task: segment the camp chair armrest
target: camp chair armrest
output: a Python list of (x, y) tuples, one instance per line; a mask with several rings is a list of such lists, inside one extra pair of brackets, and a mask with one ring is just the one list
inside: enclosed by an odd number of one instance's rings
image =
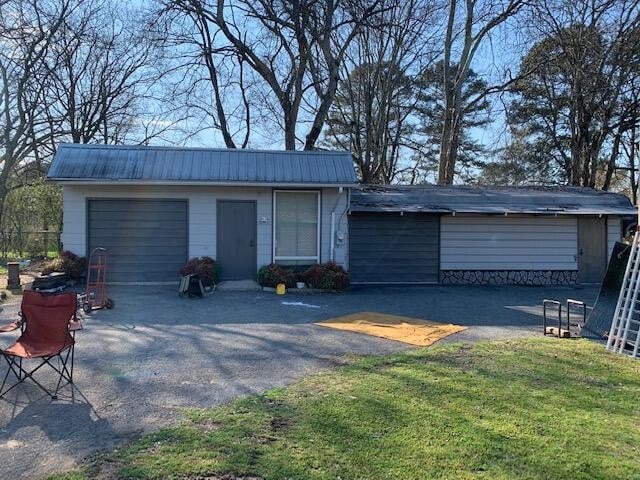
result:
[(69, 322), (68, 329), (70, 332), (74, 332), (80, 330), (84, 329), (83, 328), (82, 324), (78, 321), (76, 320), (74, 320)]
[(14, 331), (20, 329), (23, 321), (21, 317), (20, 319), (0, 327), (0, 333), (2, 333)]

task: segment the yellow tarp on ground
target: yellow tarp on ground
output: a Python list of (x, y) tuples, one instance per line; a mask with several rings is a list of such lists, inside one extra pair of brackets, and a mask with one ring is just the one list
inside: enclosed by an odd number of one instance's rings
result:
[(407, 317), (397, 316), (373, 312), (361, 312), (353, 314), (334, 318), (316, 323), (316, 325), (341, 330), (356, 332), (398, 341), (418, 346), (428, 346), (441, 339), (452, 334), (465, 330), (467, 327), (451, 324), (445, 324)]

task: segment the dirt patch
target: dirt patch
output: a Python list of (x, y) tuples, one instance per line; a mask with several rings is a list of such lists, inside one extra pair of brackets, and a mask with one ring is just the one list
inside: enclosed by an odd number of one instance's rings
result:
[(198, 428), (206, 432), (210, 432), (219, 430), (223, 428), (224, 427), (224, 423), (223, 422), (213, 421), (206, 421), (202, 422), (197, 422), (196, 424)]
[(123, 466), (121, 462), (116, 461), (108, 456), (102, 455), (98, 455), (81, 461), (80, 465), (88, 477), (94, 480), (114, 480), (119, 478), (119, 472)]
[(271, 429), (272, 431), (276, 431), (281, 430), (287, 428), (291, 425), (291, 420), (288, 418), (279, 417), (275, 417), (271, 419), (270, 423)]
[[(39, 277), (41, 272), (48, 260), (36, 260), (31, 261), (30, 265), (20, 271), (20, 282), (23, 287), (28, 284), (32, 283), (35, 278)], [(7, 273), (0, 273), (0, 288), (7, 288), (7, 283), (8, 277)]]

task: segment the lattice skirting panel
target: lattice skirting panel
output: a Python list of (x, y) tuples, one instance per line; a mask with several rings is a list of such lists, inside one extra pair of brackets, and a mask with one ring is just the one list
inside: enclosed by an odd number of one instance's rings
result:
[(479, 270), (444, 270), (440, 272), (440, 282), (443, 284), (475, 284), (479, 285), (483, 284), (502, 285), (569, 285), (577, 283), (577, 271), (559, 271), (499, 270), (495, 271)]

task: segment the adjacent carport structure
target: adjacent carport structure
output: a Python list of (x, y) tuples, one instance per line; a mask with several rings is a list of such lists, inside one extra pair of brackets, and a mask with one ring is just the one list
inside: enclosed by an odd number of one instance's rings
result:
[(351, 192), (349, 219), (349, 264), (353, 283), (443, 283), (546, 284), (599, 283), (606, 269), (609, 251), (623, 235), (623, 219), (635, 215), (635, 209), (624, 195), (576, 187), (493, 187), (424, 185), (420, 186), (364, 186)]

